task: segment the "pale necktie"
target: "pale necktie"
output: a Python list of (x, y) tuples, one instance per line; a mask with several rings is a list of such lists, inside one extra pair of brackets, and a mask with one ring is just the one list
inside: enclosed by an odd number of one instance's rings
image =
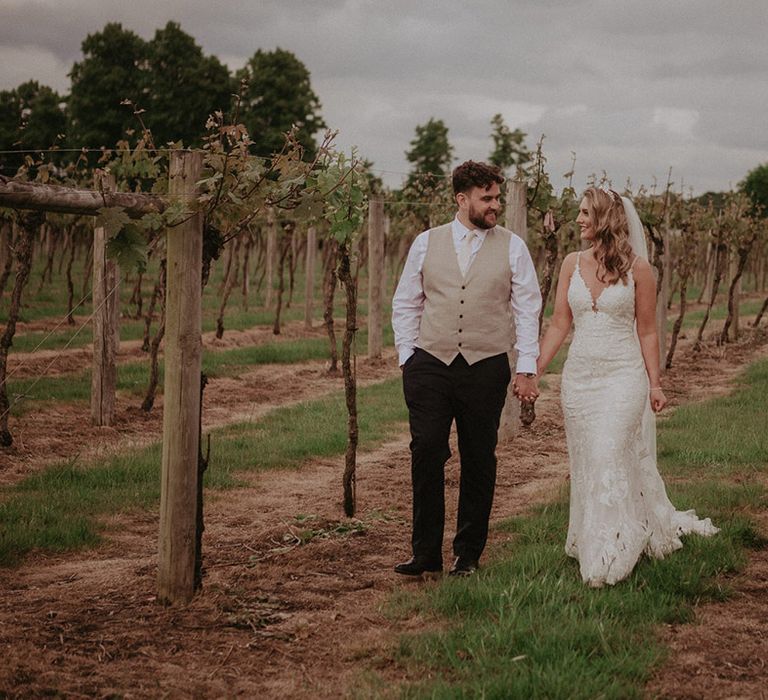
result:
[(457, 255), (458, 255), (458, 262), (460, 270), (463, 276), (466, 276), (471, 255), (473, 242), (477, 234), (473, 229), (467, 233), (463, 241), (460, 243)]

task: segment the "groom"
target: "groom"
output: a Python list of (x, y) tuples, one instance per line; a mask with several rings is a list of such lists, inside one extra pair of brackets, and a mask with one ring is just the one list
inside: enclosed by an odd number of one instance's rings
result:
[(454, 221), (421, 233), (413, 242), (393, 300), (392, 322), (410, 423), (413, 491), (412, 558), (395, 566), (396, 573), (411, 576), (439, 575), (443, 570), (442, 551), (445, 513), (444, 496), (444, 465), (450, 455), (449, 438), (452, 421), (456, 421), (461, 468), (457, 529), (453, 542), (454, 562), (449, 575), (468, 576), (475, 572), (486, 542), (495, 484), (497, 431), (511, 375), (507, 352), (511, 350), (514, 319), (518, 357), (514, 386), (517, 396), (537, 397), (538, 317), (542, 302), (535, 270), (525, 243), (515, 233), (496, 225), (500, 207), (500, 186), (505, 181), (497, 167), (468, 160), (453, 171), (452, 184), (458, 210)]

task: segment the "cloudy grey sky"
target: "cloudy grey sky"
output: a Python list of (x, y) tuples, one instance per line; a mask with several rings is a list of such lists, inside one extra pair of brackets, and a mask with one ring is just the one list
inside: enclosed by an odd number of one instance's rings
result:
[(664, 183), (671, 165), (674, 179), (699, 192), (734, 187), (751, 168), (768, 160), (768, 2), (763, 0), (301, 0), (0, 0), (0, 89), (10, 89), (31, 78), (67, 93), (68, 71), (81, 56), (80, 45), (85, 36), (114, 20), (148, 39), (169, 20), (176, 20), (208, 52), (236, 70), (258, 49), (284, 48), (295, 53), (308, 67), (328, 125), (340, 131), (338, 143), (347, 148), (355, 144), (393, 186), (399, 184), (408, 168), (404, 155), (417, 125), (433, 117), (445, 120), (458, 162), (468, 158), (483, 159), (490, 153), (490, 117), (500, 111), (509, 125), (526, 131), (531, 147), (542, 133), (552, 178), (559, 187), (575, 152), (577, 189), (583, 186), (589, 174), (605, 171), (615, 185)]

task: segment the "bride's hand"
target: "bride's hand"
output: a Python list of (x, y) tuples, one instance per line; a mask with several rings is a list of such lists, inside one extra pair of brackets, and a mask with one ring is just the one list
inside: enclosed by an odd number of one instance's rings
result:
[(521, 401), (535, 401), (539, 394), (538, 384), (538, 380), (535, 375), (530, 377), (517, 372), (513, 384), (513, 391), (515, 396)]
[(668, 400), (663, 391), (660, 387), (658, 387), (650, 390), (650, 399), (652, 410), (657, 413), (663, 409), (668, 404)]

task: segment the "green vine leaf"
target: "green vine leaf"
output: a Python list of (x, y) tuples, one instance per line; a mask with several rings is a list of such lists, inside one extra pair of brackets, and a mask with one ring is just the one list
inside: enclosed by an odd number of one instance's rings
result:
[(105, 207), (100, 209), (96, 219), (95, 226), (104, 228), (108, 239), (116, 236), (131, 220), (122, 207)]
[(341, 220), (332, 221), (330, 229), (331, 233), (339, 243), (343, 243), (351, 239), (358, 228), (356, 221), (344, 218), (339, 219)]
[(164, 226), (173, 226), (177, 225), (189, 217), (191, 213), (185, 203), (181, 201), (172, 201), (163, 212), (163, 216)]
[(135, 223), (131, 222), (126, 225), (115, 235), (109, 238), (106, 248), (108, 257), (115, 259), (120, 267), (125, 271), (134, 269), (139, 272), (146, 271), (148, 255), (146, 238), (141, 227)]
[(143, 228), (149, 231), (156, 232), (165, 228), (166, 222), (163, 216), (156, 212), (150, 212), (141, 217), (140, 222)]

